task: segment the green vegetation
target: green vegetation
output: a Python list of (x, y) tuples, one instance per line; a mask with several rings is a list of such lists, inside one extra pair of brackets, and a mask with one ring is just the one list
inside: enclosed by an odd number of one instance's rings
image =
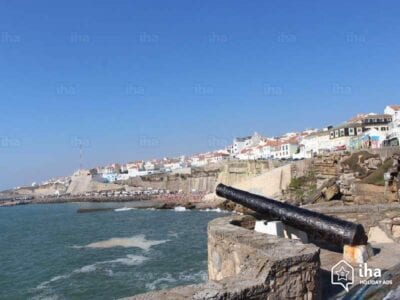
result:
[(384, 184), (384, 173), (386, 173), (393, 164), (393, 159), (389, 158), (390, 159), (386, 159), (384, 163), (376, 170), (362, 180), (363, 183), (365, 183), (383, 186)]
[(289, 185), (289, 189), (293, 192), (296, 197), (296, 198), (303, 199), (315, 192), (317, 184), (316, 183), (316, 178), (314, 173), (313, 172), (309, 172), (306, 176), (302, 176), (293, 178), (292, 179)]

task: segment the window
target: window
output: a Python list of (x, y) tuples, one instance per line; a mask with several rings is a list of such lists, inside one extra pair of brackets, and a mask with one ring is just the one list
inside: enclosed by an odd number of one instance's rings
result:
[(335, 137), (339, 137), (339, 131), (337, 130), (335, 130)]
[(386, 131), (386, 127), (381, 127), (381, 131)]
[(357, 134), (361, 134), (362, 132), (362, 128), (361, 127), (357, 127)]
[(330, 138), (333, 139), (335, 135), (333, 130), (332, 132), (331, 130), (330, 134)]
[(345, 134), (345, 129), (343, 128), (341, 129), (340, 130), (340, 136), (344, 136)]
[(356, 135), (355, 134), (354, 128), (349, 128), (349, 135), (354, 136), (352, 135)]

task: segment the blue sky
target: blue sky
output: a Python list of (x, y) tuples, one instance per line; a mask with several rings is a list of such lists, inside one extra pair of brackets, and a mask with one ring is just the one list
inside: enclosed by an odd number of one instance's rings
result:
[(54, 176), (69, 175), (79, 167), (79, 151), (76, 144), (83, 143), (83, 165), (87, 167), (116, 162), (193, 153), (223, 147), (234, 137), (259, 132), (265, 135), (277, 135), (285, 132), (340, 123), (359, 112), (381, 112), (386, 104), (399, 103), (400, 27), (398, 20), (400, 5), (394, 1), (180, 1), (28, 1), (4, 1), (0, 1), (0, 189), (27, 184)]

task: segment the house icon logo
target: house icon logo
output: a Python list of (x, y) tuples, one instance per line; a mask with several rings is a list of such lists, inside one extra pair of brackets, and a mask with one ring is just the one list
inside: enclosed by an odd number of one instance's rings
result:
[(348, 293), (349, 290), (349, 286), (351, 286), (354, 282), (354, 268), (348, 263), (344, 260), (341, 260), (331, 268), (331, 284), (334, 285), (339, 285), (343, 287)]

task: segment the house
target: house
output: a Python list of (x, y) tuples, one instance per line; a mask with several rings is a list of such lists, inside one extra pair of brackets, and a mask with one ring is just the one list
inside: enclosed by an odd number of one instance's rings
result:
[(128, 167), (128, 176), (130, 177), (134, 177), (139, 176), (139, 171), (140, 169), (138, 165), (136, 165), (130, 164)]
[(173, 172), (171, 171), (176, 170), (182, 168), (182, 165), (180, 161), (167, 161), (169, 162), (165, 162), (163, 166), (164, 170), (164, 171), (169, 172)]
[(349, 148), (351, 139), (355, 136), (359, 136), (362, 135), (363, 131), (363, 126), (362, 124), (357, 122), (358, 123), (345, 123), (337, 127), (333, 128), (329, 130), (329, 136), (331, 144), (330, 145), (332, 150), (345, 150)]
[(130, 178), (134, 177), (150, 175), (151, 174), (157, 173), (160, 171), (156, 170), (146, 170), (135, 168), (132, 168), (128, 169), (128, 177)]
[(120, 167), (120, 172), (126, 174), (128, 171), (127, 164), (121, 164)]
[(302, 138), (301, 142), (300, 151), (300, 152), (304, 153), (302, 157), (307, 158), (311, 158), (315, 155), (317, 155), (323, 152), (330, 151), (332, 147), (331, 145), (330, 134), (328, 129), (324, 130), (320, 131), (314, 132)]
[(199, 167), (203, 166), (207, 164), (207, 161), (205, 156), (201, 154), (197, 154), (199, 155), (194, 155), (191, 160), (191, 166), (195, 167)]
[(103, 179), (107, 182), (111, 183), (116, 181), (118, 176), (118, 173), (103, 173), (102, 176)]
[[(360, 139), (365, 139), (366, 136), (370, 136), (363, 133), (370, 132), (374, 133), (374, 137), (378, 138), (377, 137), (376, 132), (379, 132), (379, 140), (385, 136), (389, 133), (390, 125), (392, 121), (392, 116), (389, 114), (378, 114), (371, 113), (367, 114), (360, 114), (350, 120), (346, 123), (338, 127), (334, 128), (330, 130), (330, 137), (332, 144), (332, 149), (338, 149), (342, 150), (347, 149), (356, 149), (360, 148), (363, 143)], [(379, 146), (382, 144), (379, 142)]]
[(388, 105), (390, 106), (386, 106), (386, 108), (384, 110), (384, 114), (390, 115), (392, 117), (392, 121), (399, 121), (400, 119), (400, 105)]
[(400, 136), (400, 105), (390, 105), (385, 108), (384, 113), (389, 115), (392, 117), (392, 121), (389, 126), (389, 129), (387, 133), (387, 139), (384, 144), (386, 146), (399, 146)]
[(230, 156), (228, 152), (229, 151), (222, 150), (218, 150), (220, 151), (213, 152), (208, 158), (208, 162), (211, 163), (215, 163), (228, 159)]
[(299, 145), (296, 139), (292, 139), (280, 141), (272, 148), (272, 157), (276, 159), (292, 159), (294, 154), (298, 153), (299, 149)]
[(357, 123), (362, 125), (364, 131), (372, 129), (374, 129), (378, 131), (381, 131), (386, 133), (389, 129), (389, 125), (392, 121), (392, 117), (391, 114), (378, 114), (371, 113), (367, 114), (360, 114), (350, 120), (348, 123)]
[(256, 132), (252, 136), (242, 137), (235, 138), (233, 141), (232, 150), (231, 150), (233, 155), (236, 155), (240, 153), (243, 149), (256, 146), (259, 145), (260, 141), (262, 140), (262, 136), (260, 135)]
[(271, 139), (268, 139), (264, 141), (260, 143), (261, 144), (257, 147), (257, 151), (256, 155), (261, 159), (268, 159), (272, 158), (272, 151), (273, 147), (277, 145), (279, 143), (275, 140)]
[(120, 173), (122, 174), (117, 174), (116, 180), (120, 181), (121, 180), (128, 180), (130, 177), (128, 173)]
[(97, 169), (98, 173), (104, 174), (108, 174), (119, 173), (121, 172), (121, 168), (119, 164), (115, 163), (109, 165), (104, 167), (100, 167)]
[(246, 148), (241, 150), (239, 154), (236, 155), (236, 157), (240, 160), (252, 160), (256, 159), (255, 152), (255, 147), (248, 147)]
[(354, 137), (350, 140), (350, 144), (349, 147), (354, 150), (365, 149), (376, 149), (381, 147), (386, 138), (386, 133), (381, 131), (374, 128), (366, 131), (361, 134), (361, 135)]

